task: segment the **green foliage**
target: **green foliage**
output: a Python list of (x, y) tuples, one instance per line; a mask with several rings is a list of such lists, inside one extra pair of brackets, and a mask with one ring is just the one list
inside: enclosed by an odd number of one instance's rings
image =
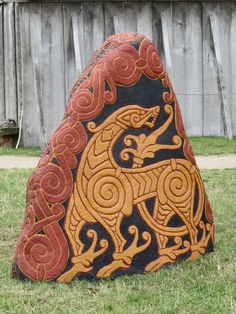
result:
[(94, 282), (76, 280), (70, 284), (62, 284), (23, 282), (10, 277), (12, 256), (25, 211), (25, 188), (27, 179), (30, 174), (30, 170), (0, 170), (0, 302), (0, 313), (66, 313), (125, 313), (129, 314), (180, 313), (192, 314), (209, 313), (236, 313), (236, 257), (235, 253), (236, 243), (236, 169), (228, 170), (210, 170), (202, 172), (208, 194), (212, 204), (216, 226), (216, 251), (194, 262), (182, 262), (156, 272), (144, 275), (122, 276), (113, 281), (109, 280)]

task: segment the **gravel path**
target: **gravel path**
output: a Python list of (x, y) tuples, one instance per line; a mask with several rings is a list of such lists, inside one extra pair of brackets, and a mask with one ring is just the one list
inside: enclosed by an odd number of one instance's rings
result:
[[(236, 168), (236, 155), (221, 155), (217, 156), (196, 156), (197, 165), (198, 165), (200, 169), (217, 169)], [(3, 155), (1, 156), (0, 157), (0, 169), (26, 168), (35, 168), (38, 162), (39, 158), (38, 157), (34, 157), (12, 156), (7, 156)]]
[(0, 158), (0, 168), (3, 169), (23, 168), (35, 168), (38, 162), (39, 158), (37, 157), (33, 157), (15, 156), (5, 155), (1, 155)]

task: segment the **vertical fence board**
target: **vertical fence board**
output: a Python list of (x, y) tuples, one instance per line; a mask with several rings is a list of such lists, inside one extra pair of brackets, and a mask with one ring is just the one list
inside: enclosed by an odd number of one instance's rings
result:
[(23, 106), (22, 97), (22, 54), (21, 56), (22, 50), (22, 41), (21, 36), (22, 32), (22, 28), (20, 20), (20, 16), (22, 15), (22, 5), (16, 2), (15, 7), (15, 24), (16, 44), (16, 66), (17, 86), (17, 91), (18, 117), (18, 123), (20, 123), (20, 118), (22, 111), (22, 104)]
[(115, 17), (119, 26), (119, 30), (118, 28), (117, 32), (122, 32), (124, 29), (124, 6), (122, 2), (118, 2), (114, 3), (104, 3), (105, 23), (105, 36), (106, 38), (116, 33), (115, 32), (114, 17)]
[(90, 3), (83, 3), (83, 44), (84, 54), (83, 67), (86, 66), (87, 66), (89, 60), (92, 54), (93, 50), (93, 9), (94, 5), (93, 3), (93, 8)]
[[(63, 4), (63, 8), (64, 40), (64, 53), (65, 75), (65, 88), (66, 100), (68, 97), (71, 89), (76, 79), (78, 74), (76, 73), (75, 52), (74, 41), (73, 37), (72, 18), (76, 20), (78, 24), (79, 29), (79, 19), (81, 18), (82, 12), (82, 7), (81, 3), (65, 3)], [(82, 43), (78, 37), (78, 41), (80, 45), (80, 53), (82, 49)], [(82, 55), (81, 58), (82, 63)]]
[[(22, 10), (19, 17), (21, 25), (21, 36), (22, 44), (21, 42), (22, 70), (22, 102), (24, 107), (23, 130), (23, 140), (24, 146), (40, 146), (40, 130), (39, 115), (37, 109), (37, 102), (35, 90), (34, 77), (34, 66), (32, 54), (33, 54), (35, 50), (40, 50), (41, 38), (36, 37), (38, 33), (34, 31), (41, 28), (41, 5), (34, 3), (36, 4), (28, 4), (22, 6)], [(34, 41), (31, 39), (34, 38)]]
[(13, 119), (17, 121), (17, 103), (16, 74), (16, 70), (15, 63), (16, 65), (15, 36), (15, 18), (14, 13), (15, 3), (10, 3), (4, 7), (4, 61), (5, 71), (4, 69), (5, 77), (5, 114), (7, 119)]
[[(212, 14), (216, 14), (217, 18), (220, 15), (218, 3), (209, 3), (205, 2), (207, 3), (203, 3), (203, 19), (202, 23), (203, 31), (203, 84), (204, 100), (203, 102), (204, 106), (203, 129), (203, 135), (214, 135), (218, 136), (223, 135), (220, 106), (219, 101), (219, 96), (217, 84), (217, 72), (213, 54), (212, 45), (212, 39), (210, 30), (209, 15)], [(218, 35), (219, 37), (219, 30)]]
[(152, 23), (152, 3), (150, 2), (144, 2), (139, 4), (137, 19), (137, 31), (142, 34), (152, 41), (153, 40)]
[(83, 34), (84, 50), (85, 58), (84, 62), (83, 67), (88, 65), (88, 63), (95, 49), (96, 50), (103, 43), (104, 39), (104, 14), (103, 7), (102, 3), (94, 2), (92, 7), (90, 2), (83, 4), (83, 24), (84, 22), (83, 30)]
[(0, 120), (4, 118), (5, 116), (5, 100), (4, 93), (5, 95), (4, 78), (4, 56), (3, 35), (3, 5), (0, 5)]
[(172, 54), (173, 76), (173, 81), (175, 90), (180, 104), (182, 116), (183, 117), (184, 125), (186, 125), (186, 66), (186, 62), (185, 64), (186, 56), (186, 11), (187, 5), (186, 1), (181, 3), (172, 3)]
[(236, 3), (232, 3), (232, 17), (231, 22), (230, 41), (230, 45), (231, 59), (230, 57), (231, 63), (231, 81), (232, 87), (231, 92), (232, 114), (231, 118), (233, 131), (233, 135), (236, 136), (236, 57), (235, 59), (236, 53), (236, 39), (235, 41), (236, 35)]
[[(223, 90), (223, 95), (226, 96), (224, 102), (225, 106), (224, 107), (224, 113), (226, 119), (227, 127), (227, 133), (232, 136), (232, 96), (231, 92), (232, 90), (231, 67), (231, 57), (230, 48), (231, 44), (230, 37), (230, 27), (232, 16), (232, 3), (229, 2), (219, 3), (219, 10), (220, 14), (219, 17), (220, 47), (222, 63), (222, 69), (223, 71), (222, 76), (225, 87), (224, 92)], [(236, 37), (233, 41), (235, 42)], [(223, 120), (222, 123), (223, 126)]]
[(63, 116), (65, 104), (64, 71), (64, 50), (63, 29), (63, 25), (62, 4), (58, 3), (54, 4), (46, 3), (42, 5), (42, 21), (41, 23), (42, 39), (41, 62), (43, 99), (44, 116), (47, 138), (49, 138)]
[(162, 2), (158, 3), (153, 3), (152, 6), (152, 26), (153, 38), (153, 42), (159, 53), (164, 63), (165, 63), (164, 48), (163, 41), (162, 28), (162, 24), (161, 17), (164, 13), (167, 18), (167, 23), (168, 37), (171, 51), (172, 49), (172, 33), (171, 29), (172, 29), (171, 25), (172, 21), (171, 22), (172, 16), (172, 7), (171, 3), (167, 3)]
[[(190, 136), (202, 135), (203, 127), (202, 117), (203, 113), (202, 102), (203, 97), (202, 92), (202, 39), (201, 16), (201, 3), (187, 4), (186, 21), (186, 45), (185, 49), (186, 53), (185, 55), (186, 71), (186, 78), (184, 79), (186, 83), (185, 114), (185, 126), (187, 134)], [(176, 79), (180, 79), (179, 77)]]
[(105, 24), (104, 7), (103, 3), (99, 2), (97, 2), (93, 8), (93, 13), (94, 11), (93, 18), (93, 52), (101, 46), (105, 39)]
[(169, 80), (173, 82), (173, 67), (172, 63), (171, 48), (170, 50), (171, 44), (170, 35), (168, 24), (169, 19), (170, 21), (168, 14), (165, 13), (167, 12), (163, 12), (161, 15), (161, 21), (162, 35), (163, 47), (164, 51), (164, 55), (166, 70), (168, 72)]
[(134, 2), (125, 2), (124, 5), (124, 31), (127, 32), (137, 32), (137, 17), (139, 8), (138, 3)]
[[(228, 102), (229, 95), (227, 95), (225, 75), (226, 75), (223, 65), (221, 53), (220, 34), (220, 29), (218, 29), (217, 18), (215, 14), (211, 14), (209, 19), (211, 31), (213, 46), (213, 51), (214, 59), (217, 71), (217, 82), (219, 97), (222, 124), (223, 128), (223, 133), (228, 139), (232, 139), (232, 132), (231, 121)], [(220, 21), (220, 17), (219, 16), (219, 21)], [(220, 26), (220, 22), (219, 23)]]

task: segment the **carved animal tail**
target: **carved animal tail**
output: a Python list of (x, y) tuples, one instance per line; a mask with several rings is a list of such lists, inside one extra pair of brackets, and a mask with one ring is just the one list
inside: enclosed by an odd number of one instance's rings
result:
[[(20, 237), (17, 246), (13, 263), (13, 276), (18, 276), (18, 272), (17, 267), (23, 273), (33, 280), (42, 280), (46, 281), (53, 280), (63, 272), (69, 258), (69, 248), (67, 240), (63, 231), (58, 221), (64, 216), (64, 208), (60, 205), (54, 205), (45, 212), (40, 211), (39, 206), (36, 202), (27, 207), (27, 222), (24, 224), (22, 232), (23, 236)], [(36, 212), (40, 218), (36, 223), (35, 224), (36, 216)], [(43, 233), (38, 233), (39, 231), (43, 231)]]

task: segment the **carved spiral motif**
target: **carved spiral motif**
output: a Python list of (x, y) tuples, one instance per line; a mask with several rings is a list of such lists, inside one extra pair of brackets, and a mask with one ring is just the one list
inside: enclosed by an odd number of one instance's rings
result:
[(147, 51), (147, 59), (149, 67), (150, 67), (155, 74), (158, 74), (162, 72), (163, 70), (162, 61), (161, 63), (160, 57), (159, 57), (155, 48), (153, 45), (150, 45)]
[(147, 66), (144, 67), (144, 73), (149, 77), (152, 79), (155, 79), (161, 75), (165, 74), (164, 73), (164, 71), (162, 63), (160, 58), (155, 48), (151, 43), (149, 40), (145, 40), (141, 43), (140, 48), (140, 53), (141, 57), (147, 60)]
[(136, 62), (140, 57), (138, 53), (135, 49), (135, 48), (130, 46), (126, 46), (124, 50), (126, 51), (121, 51), (121, 49), (118, 50), (112, 53), (112, 58), (107, 59), (106, 66), (111, 78), (112, 76), (115, 82), (125, 86), (130, 85), (131, 82), (133, 82), (137, 81), (140, 77), (142, 73), (142, 69), (137, 67), (136, 66)]
[(182, 165), (178, 164), (175, 170), (169, 165), (162, 173), (159, 180), (158, 187), (158, 192), (160, 196), (160, 203), (165, 204), (168, 200), (176, 204), (181, 204), (190, 199), (191, 197), (191, 190), (192, 183), (191, 176), (188, 170)]
[[(70, 179), (66, 174), (60, 167), (56, 165), (51, 163), (42, 168), (39, 169), (37, 175), (37, 182), (39, 183), (46, 201), (53, 204), (61, 201), (65, 199), (65, 198), (68, 194), (68, 186), (70, 182)], [(36, 189), (39, 185), (35, 185)]]
[(30, 238), (25, 247), (26, 258), (27, 262), (31, 263), (32, 264), (45, 264), (49, 263), (53, 256), (53, 250), (51, 241), (46, 237), (44, 235), (36, 234)]
[(77, 153), (84, 147), (84, 143), (86, 139), (86, 134), (84, 129), (81, 123), (78, 122), (72, 127), (66, 122), (61, 128), (59, 132), (56, 132), (53, 138), (53, 147), (55, 148), (62, 144), (66, 145), (65, 148), (66, 148), (72, 153)]
[(126, 196), (126, 192), (122, 183), (115, 175), (114, 170), (103, 170), (93, 176), (89, 182), (88, 197), (90, 201), (91, 206), (97, 211), (103, 213), (111, 214), (115, 213), (119, 211), (124, 207)]
[(130, 123), (132, 127), (135, 127), (137, 123), (138, 124), (142, 119), (142, 118), (139, 114), (135, 113), (133, 113), (130, 117)]
[(93, 101), (93, 94), (87, 90), (79, 90), (79, 92), (77, 95), (75, 94), (76, 97), (72, 97), (75, 98), (71, 101), (73, 101), (73, 110), (79, 113), (82, 112), (88, 112), (92, 109), (90, 107)]

